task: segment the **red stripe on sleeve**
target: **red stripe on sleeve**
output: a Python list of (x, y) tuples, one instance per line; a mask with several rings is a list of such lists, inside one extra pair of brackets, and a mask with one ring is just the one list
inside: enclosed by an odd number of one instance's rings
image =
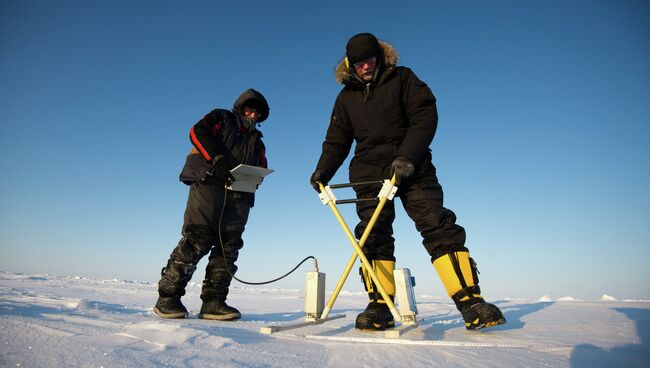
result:
[(205, 149), (200, 143), (196, 136), (194, 132), (194, 127), (192, 127), (190, 131), (190, 136), (191, 140), (194, 145), (202, 154), (208, 161), (212, 161), (212, 158)]

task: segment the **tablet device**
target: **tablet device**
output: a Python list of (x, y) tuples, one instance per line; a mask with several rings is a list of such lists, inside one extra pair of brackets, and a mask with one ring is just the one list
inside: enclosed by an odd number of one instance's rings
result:
[(261, 167), (241, 164), (231, 170), (231, 174), (234, 176), (235, 180), (231, 185), (227, 186), (228, 190), (236, 191), (254, 193), (265, 176), (269, 175), (273, 170)]

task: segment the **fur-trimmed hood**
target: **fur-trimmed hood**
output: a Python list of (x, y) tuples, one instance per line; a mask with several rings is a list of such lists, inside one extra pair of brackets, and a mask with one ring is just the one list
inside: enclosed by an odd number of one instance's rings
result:
[[(390, 44), (379, 39), (379, 43), (382, 48), (384, 56), (383, 66), (382, 67), (387, 69), (395, 67), (399, 60), (399, 56), (395, 48)], [(335, 77), (337, 82), (341, 84), (345, 84), (353, 78), (351, 68), (347, 68), (345, 61), (345, 56), (335, 69)]]

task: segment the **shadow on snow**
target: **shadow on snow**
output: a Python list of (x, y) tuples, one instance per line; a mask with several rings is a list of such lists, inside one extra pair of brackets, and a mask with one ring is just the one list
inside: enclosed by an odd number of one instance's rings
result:
[(630, 320), (634, 321), (639, 340), (635, 343), (614, 347), (610, 349), (604, 349), (592, 344), (582, 344), (575, 347), (570, 356), (570, 363), (572, 368), (611, 367), (647, 367), (648, 361), (650, 361), (650, 349), (649, 345), (650, 335), (650, 310), (646, 309), (628, 308), (613, 308), (614, 311), (621, 313), (627, 316)]

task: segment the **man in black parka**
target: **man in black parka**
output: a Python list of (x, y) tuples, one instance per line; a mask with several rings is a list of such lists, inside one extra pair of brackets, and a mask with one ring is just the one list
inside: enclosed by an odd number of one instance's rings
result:
[[(349, 168), (350, 181), (354, 183), (382, 180), (396, 175), (398, 189), (397, 193), (407, 213), (414, 221), (423, 238), (423, 243), (449, 295), (453, 299), (464, 318), (467, 329), (476, 329), (505, 323), (505, 318), (497, 307), (484, 301), (480, 294), (476, 265), (465, 246), (465, 230), (457, 224), (455, 214), (443, 206), (443, 192), (437, 178), (429, 147), (436, 132), (438, 118), (435, 98), (426, 84), (417, 78), (411, 69), (397, 65), (398, 54), (392, 46), (369, 33), (362, 33), (352, 37), (347, 43), (345, 59), (336, 68), (335, 75), (338, 82), (344, 85), (336, 100), (319, 161), (310, 181), (313, 187), (320, 192), (318, 183), (327, 184), (348, 155), (354, 140), (357, 144)], [(393, 273), (395, 266), (393, 228), (395, 214), (393, 201), (388, 201), (364, 246), (363, 250), (383, 286), (392, 299), (395, 292)], [(381, 330), (394, 326), (393, 318), (385, 302), (363, 268), (360, 272), (370, 299), (368, 306), (356, 319), (356, 328)], [(376, 207), (374, 202), (361, 202), (356, 206), (360, 221), (354, 230), (357, 238), (361, 237)], [(376, 198), (379, 187), (370, 185), (355, 186), (357, 198)]]
[(230, 170), (240, 164), (268, 167), (261, 133), (256, 126), (268, 118), (269, 106), (263, 95), (253, 89), (248, 89), (237, 98), (231, 111), (223, 109), (216, 109), (210, 112), (190, 129), (190, 140), (193, 146), (180, 175), (181, 181), (190, 186), (181, 239), (171, 254), (166, 266), (162, 270), (161, 278), (158, 285), (159, 297), (153, 311), (163, 318), (186, 318), (189, 313), (180, 301), (201, 257), (210, 253), (201, 295), (202, 305), (199, 318), (225, 320), (241, 318), (241, 312), (225, 303), (230, 283), (237, 268), (235, 262), (243, 245), (242, 237), (255, 194), (226, 190), (226, 185), (233, 179)]

